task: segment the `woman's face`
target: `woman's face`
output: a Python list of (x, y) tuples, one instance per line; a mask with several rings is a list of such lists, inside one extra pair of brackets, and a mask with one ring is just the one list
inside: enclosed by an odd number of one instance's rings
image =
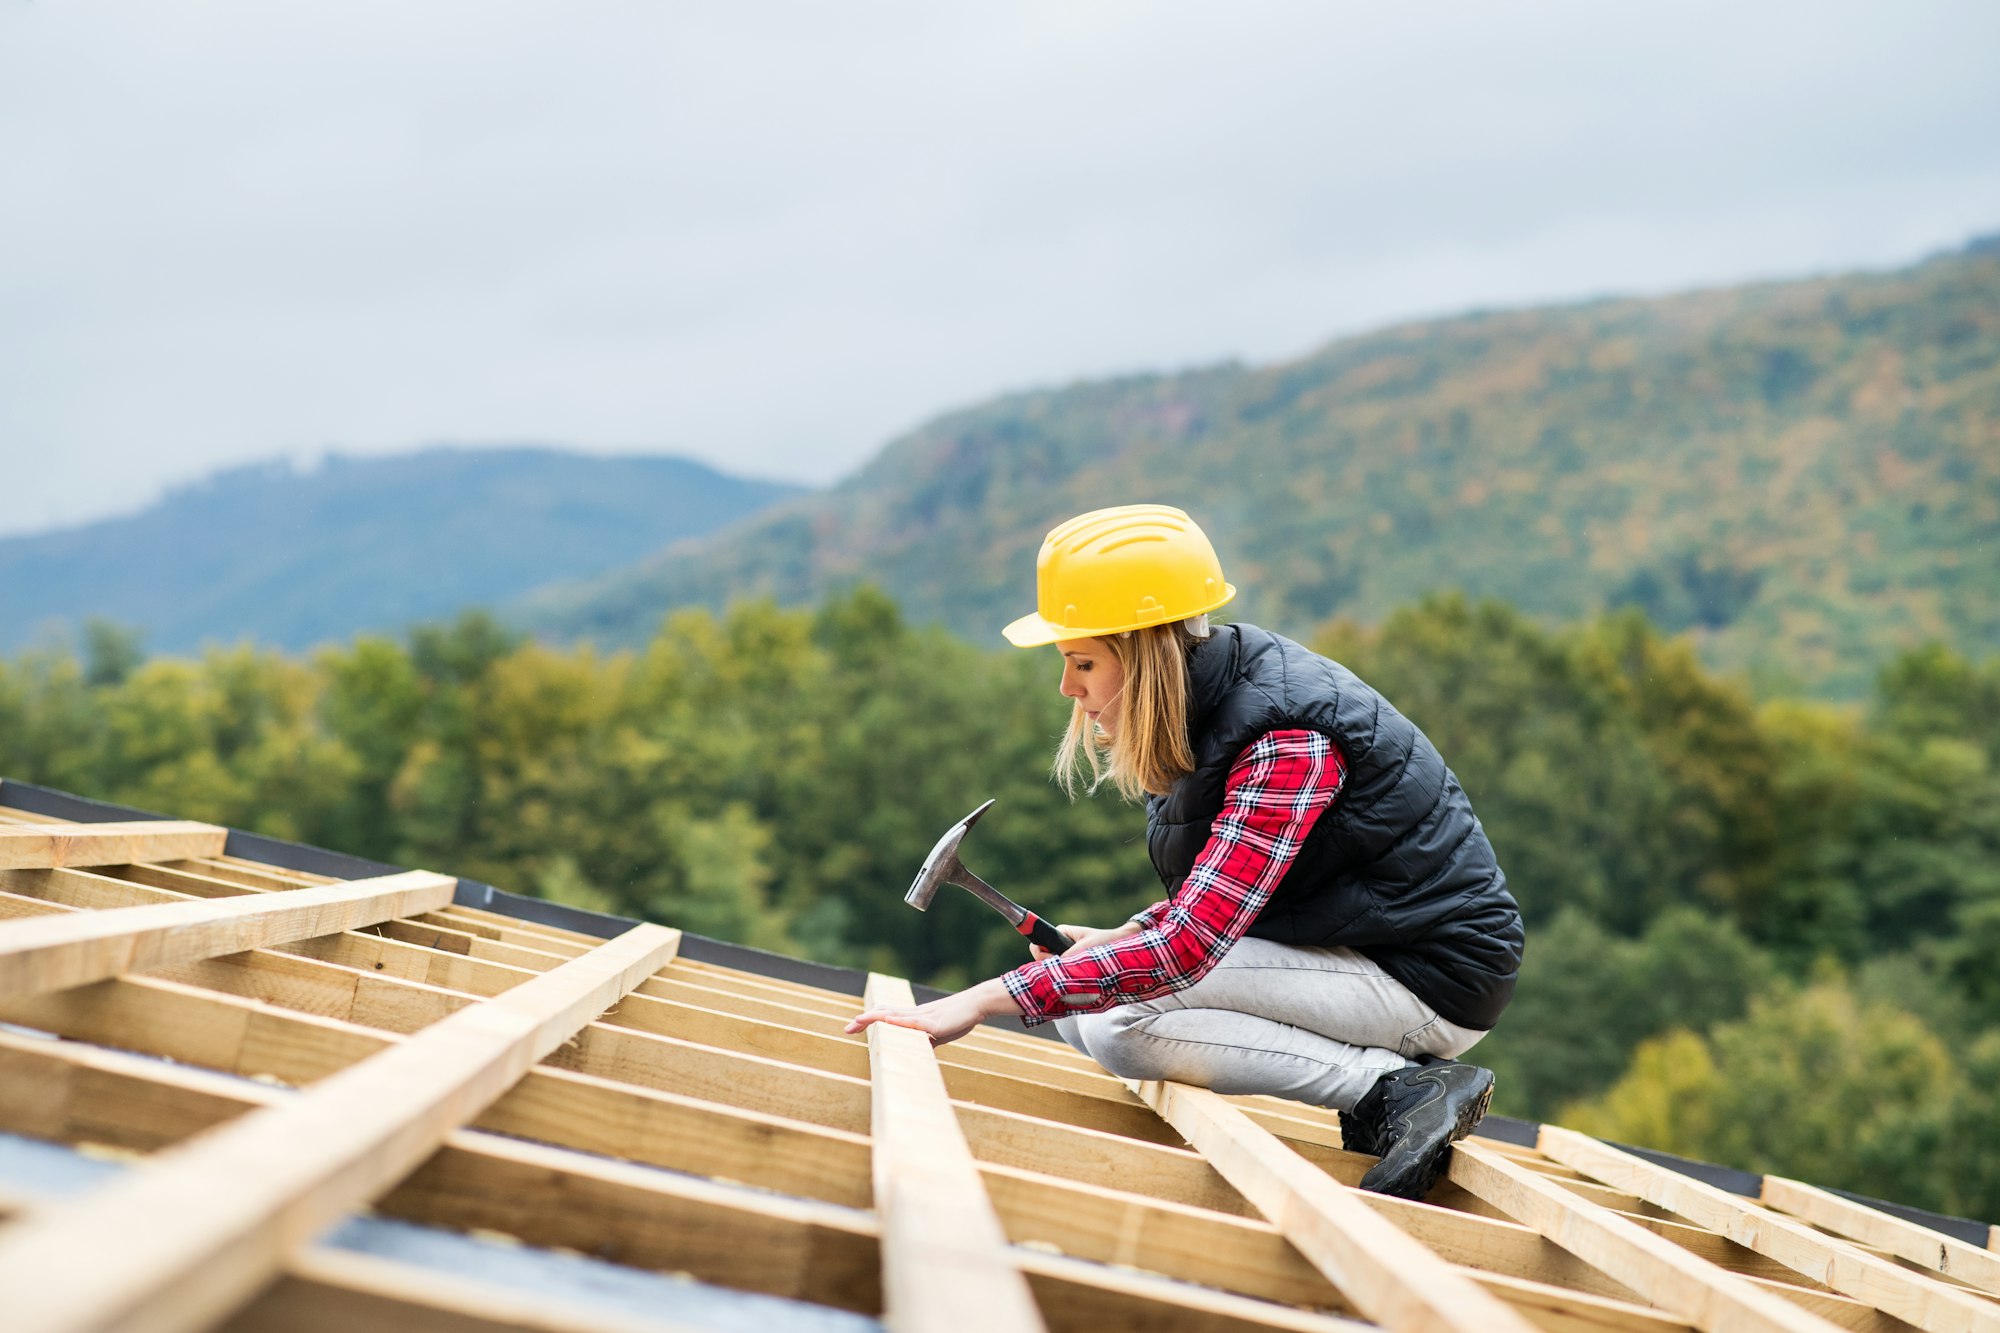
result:
[(1108, 735), (1115, 734), (1125, 672), (1119, 661), (1099, 639), (1066, 640), (1058, 644), (1064, 663), (1060, 687), (1061, 693), (1072, 700)]

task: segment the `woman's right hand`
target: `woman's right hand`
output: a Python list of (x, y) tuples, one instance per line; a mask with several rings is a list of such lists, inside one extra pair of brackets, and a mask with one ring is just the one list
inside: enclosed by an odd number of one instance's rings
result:
[[(1057, 929), (1075, 942), (1065, 950), (1062, 956), (1128, 938), (1140, 932), (1141, 927), (1130, 921), (1113, 928), (1100, 929), (1071, 924), (1058, 924)], [(1036, 962), (1056, 956), (1037, 945), (1030, 944), (1031, 953)]]

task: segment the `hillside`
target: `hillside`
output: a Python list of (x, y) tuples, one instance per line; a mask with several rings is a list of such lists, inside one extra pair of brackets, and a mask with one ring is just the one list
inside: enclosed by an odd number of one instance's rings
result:
[(1893, 647), (1936, 636), (1975, 654), (2000, 650), (2000, 239), (1898, 270), (1431, 320), (1339, 341), (1294, 362), (1126, 378), (1011, 396), (933, 421), (894, 443), (844, 484), (603, 579), (538, 595), (518, 609), (543, 634), (634, 643), (671, 604), (762, 594), (797, 603), (858, 580), (880, 583), (912, 613), (989, 643), (1030, 594), (1033, 553), (1048, 525), (1080, 509), (1145, 498), (1184, 505), (1208, 526), (1244, 596), (1235, 613), (1298, 633), (1335, 614), (1370, 621), (1429, 590), (1453, 586), (1563, 619), (1634, 603), (1668, 628), (1694, 631), (1712, 663), (1837, 694), (1856, 694)]
[(91, 616), (141, 629), (152, 650), (181, 652), (206, 641), (250, 638), (289, 649), (449, 614), (466, 605), (503, 603), (547, 582), (598, 574), (797, 494), (798, 488), (731, 477), (678, 458), (597, 458), (542, 449), (439, 449), (383, 458), (333, 457), (305, 472), (283, 461), (232, 469), (172, 492), (137, 514), (47, 534), (0, 539), (0, 651), (17, 649)]

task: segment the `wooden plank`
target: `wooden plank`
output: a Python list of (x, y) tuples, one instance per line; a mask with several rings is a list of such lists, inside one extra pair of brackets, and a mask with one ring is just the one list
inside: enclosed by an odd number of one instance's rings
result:
[(0, 934), (0, 996), (31, 994), (86, 984), (123, 973), (341, 931), (403, 915), (451, 898), (455, 881), (423, 870), (372, 879), (315, 887), (262, 898), (232, 898), (128, 907), (9, 924)]
[[(375, 1211), (426, 1224), (503, 1233), (531, 1244), (569, 1249), (633, 1265), (688, 1272), (700, 1280), (876, 1314), (880, 1309), (880, 1274), (874, 1222), (869, 1214), (469, 1130), (455, 1131), (423, 1167), (375, 1204)], [(27, 1040), (0, 1034), (0, 1122), (31, 1136), (153, 1150), (262, 1107), (287, 1105), (296, 1095), (262, 1084), (68, 1043)], [(69, 1071), (73, 1078), (51, 1078), (50, 1069)]]
[[(808, 1008), (680, 979), (670, 967), (659, 977), (649, 979), (635, 994), (774, 1024), (839, 1036), (858, 1008), (850, 1001), (837, 1008)], [(987, 1033), (975, 1032), (951, 1044), (942, 1054), (949, 1062), (1129, 1103), (1131, 1099), (1123, 1084), (1091, 1062), (1082, 1068), (1066, 1061), (1024, 1057), (1014, 1046), (986, 1039)], [(1046, 1054), (1073, 1051), (1048, 1043), (1036, 1043), (1050, 1048)]]
[(236, 996), (298, 1012), (403, 1034), (413, 1033), (479, 1000), (478, 996), (418, 982), (344, 968), (302, 956), (261, 949), (150, 971), (147, 976)]
[[(601, 1106), (579, 1099), (567, 1076), (544, 1068), (531, 1073), (477, 1122), (475, 1127), (712, 1175), (837, 1203), (866, 1204), (869, 1194), (866, 1139), (587, 1079), (619, 1097)], [(1251, 1296), (1316, 1305), (1337, 1299), (1328, 1283), (1268, 1223), (1160, 1201), (1113, 1187), (1077, 1185), (1022, 1168), (990, 1165), (981, 1168), (1012, 1241), (1051, 1245), (1108, 1264), (1168, 1260), (1176, 1277), (1234, 1289)], [(47, 1138), (93, 1140), (148, 1150), (284, 1095), (263, 1086), (69, 1044), (0, 1037), (0, 1128)], [(1550, 1333), (1677, 1333), (1686, 1327), (1625, 1304), (1509, 1274), (1532, 1274), (1557, 1279), (1592, 1272), (1527, 1229), (1381, 1196), (1363, 1196), (1447, 1256), (1493, 1269), (1472, 1276)], [(1191, 1154), (1118, 1141), (1129, 1159), (1109, 1164), (1109, 1182), (1138, 1184), (1147, 1176), (1145, 1154), (1208, 1168)], [(1106, 1137), (1050, 1125), (1038, 1140), (1045, 1165), (1072, 1165), (1074, 1140)], [(7, 1090), (65, 1089), (60, 1099), (37, 1098), (34, 1111), (6, 1115)], [(672, 1102), (663, 1120), (631, 1112), (634, 1102)], [(1004, 1113), (976, 1111), (983, 1118), (1005, 1119)], [(486, 1225), (509, 1217), (480, 1214)], [(413, 1207), (413, 1218), (439, 1220)]]
[(227, 880), (164, 865), (128, 864), (101, 868), (104, 874), (124, 881), (191, 896), (204, 897), (227, 897), (253, 895), (261, 891), (234, 880)]
[(63, 905), (0, 890), (0, 918), (9, 920), (36, 917), (59, 916), (73, 910)]
[(1162, 1200), (1235, 1216), (1255, 1216), (1255, 1208), (1209, 1164), (1193, 1151), (969, 1103), (957, 1103), (959, 1122), (974, 1153), (980, 1161), (1038, 1171), (1087, 1184), (1122, 1188)]
[(692, 1325), (616, 1312), (513, 1286), (497, 1286), (380, 1256), (320, 1247), (308, 1251), (288, 1264), (288, 1273), (220, 1327), (218, 1333), (431, 1333), (696, 1333)]
[(103, 865), (179, 859), (194, 856), (219, 854), (228, 837), (228, 829), (204, 823), (160, 820), (77, 825), (0, 825), (0, 869)]
[[(1181, 1280), (1281, 1303), (1352, 1313), (1350, 1306), (1321, 1272), (1265, 1220), (1227, 1216), (1114, 1189), (1078, 1184), (1028, 1170), (988, 1165), (981, 1168), (1011, 1242), (1050, 1247), (1099, 1263), (1150, 1270)], [(1546, 1331), (1584, 1327), (1628, 1333), (1686, 1333), (1687, 1323), (1628, 1302), (1494, 1272), (1467, 1271), (1466, 1275)], [(1546, 1242), (1512, 1223), (1501, 1224), (1535, 1246)], [(1415, 1213), (1425, 1212), (1424, 1204), (1407, 1205)]]
[(1636, 1292), (1646, 1302), (1683, 1317), (1704, 1333), (1830, 1333), (1836, 1326), (1742, 1277), (1710, 1265), (1677, 1245), (1593, 1203), (1473, 1138), (1455, 1144), (1449, 1168), (1450, 1178)]
[(1533, 1325), (1355, 1197), (1355, 1193), (1312, 1167), (1239, 1110), (1208, 1090), (1170, 1082), (1152, 1081), (1136, 1084), (1134, 1090), (1261, 1211), (1367, 1317), (1390, 1330), (1455, 1330), (1459, 1333), (1524, 1333)]
[[(1170, 1165), (1178, 1170), (1182, 1162), (1214, 1182), (1213, 1186), (1170, 1186), (1169, 1192), (1241, 1213), (1243, 1202), (1198, 1157), (1171, 1149), (1157, 1149), (1112, 1136), (1032, 1120), (1016, 1115), (967, 1106), (965, 1117), (979, 1128), (980, 1155), (1001, 1162), (1046, 1166), (1052, 1156), (1064, 1170), (1082, 1166), (1085, 1178), (1158, 1189), (1169, 1179), (1160, 1173)], [(543, 1123), (538, 1133), (529, 1121), (516, 1120), (505, 1125), (503, 1131), (597, 1151), (617, 1151), (618, 1135), (630, 1131), (615, 1127), (629, 1111), (589, 1112), (552, 1094), (540, 1099)], [(1408, 1210), (1404, 1225), (1445, 1226), (1445, 1235), (1424, 1234), (1429, 1243), (1458, 1245), (1457, 1253), (1477, 1263), (1497, 1242), (1491, 1228), (1465, 1236), (1451, 1230), (1460, 1220), (1445, 1212), (1369, 1195), (1369, 1203), (1379, 1209), (1400, 1206)], [(738, 1072), (746, 1067), (756, 1070), (758, 1064), (697, 1048), (660, 1058), (657, 1044), (641, 1058), (652, 1068), (670, 1070), (689, 1054), (717, 1054), (734, 1067), (720, 1070), (715, 1078), (702, 1077), (703, 1091), (712, 1095), (720, 1091), (734, 1100), (758, 1103), (760, 1098), (745, 1095), (745, 1081)], [(266, 958), (289, 967), (317, 968), (365, 985), (444, 997), (460, 1005), (469, 999), (430, 988), (281, 955), (243, 955), (204, 966), (244, 965)], [(821, 1190), (756, 1177), (746, 1164), (754, 1161), (755, 1145), (746, 1145), (745, 1155), (732, 1162), (701, 1164), (665, 1156), (657, 1164), (729, 1176), (773, 1188), (788, 1188), (811, 1197), (833, 1197)], [(1576, 1274), (1551, 1274), (1546, 1254), (1540, 1258), (1505, 1255), (1503, 1264), (1486, 1255), (1483, 1261), (1496, 1268), (1513, 1264), (1516, 1271), (1576, 1283)], [(824, 1077), (803, 1068), (772, 1067), (771, 1084), (794, 1095)], [(255, 1043), (260, 1049), (293, 1051), (323, 1045), (323, 1034), (312, 1034), (312, 1041), (275, 1037)], [(565, 1118), (580, 1127), (610, 1120), (604, 1135), (593, 1141), (578, 1143), (574, 1133), (560, 1132)], [(186, 1034), (211, 1025), (191, 1014), (173, 1018), (167, 1025), (184, 1043)], [(1345, 1159), (1337, 1165), (1341, 1175), (1356, 1178), (1370, 1160), (1355, 1154), (1334, 1154)], [(142, 1012), (169, 1015), (175, 1012), (156, 995), (133, 1006)], [(295, 1058), (285, 1069), (294, 1078), (318, 1077), (323, 1068), (299, 1068)], [(337, 1006), (346, 1000), (337, 990), (317, 1012), (343, 1017)], [(203, 1054), (182, 1044), (161, 1051), (183, 1059), (201, 1059)], [(526, 1080), (508, 1100), (525, 1097), (535, 1080)], [(1510, 1226), (1526, 1241), (1547, 1245), (1540, 1238)], [(268, 993), (267, 998), (298, 1003), (298, 997)], [(645, 1138), (635, 1135), (630, 1141), (645, 1144)], [(624, 1155), (653, 1159), (628, 1150)], [(833, 1198), (838, 1202), (851, 1202), (851, 1196)], [(839, 1182), (841, 1173), (835, 1172), (828, 1179)], [(1509, 1238), (1500, 1250), (1517, 1243)], [(1557, 1261), (1569, 1258), (1556, 1250)], [(287, 983), (297, 979), (288, 975), (281, 980)], [(402, 1022), (402, 1031), (413, 1025)], [(494, 1111), (506, 1108), (505, 1100)], [(1018, 1124), (1018, 1133), (1008, 1128)], [(773, 1143), (783, 1144), (783, 1135)]]
[(1776, 1176), (1765, 1176), (1760, 1199), (1767, 1206), (1824, 1229), (1876, 1247), (1990, 1293), (2000, 1294), (2000, 1255), (1807, 1184)]
[(855, 1133), (869, 1132), (869, 1084), (864, 1080), (765, 1058), (598, 1023), (585, 1028), (576, 1041), (552, 1054), (549, 1064), (647, 1087), (767, 1112)]
[(466, 919), (450, 908), (423, 914), (415, 919), (418, 924), (435, 924), (463, 933), (566, 957), (574, 957), (589, 951), (594, 942), (565, 940), (534, 932), (508, 928), (473, 919)]
[(276, 867), (239, 858), (222, 856), (205, 858), (194, 858), (175, 863), (175, 867), (218, 880), (231, 881), (250, 889), (262, 891), (284, 891), (326, 881), (321, 877), (301, 874)]
[(1057, 1087), (956, 1062), (947, 1055), (939, 1062), (953, 1100), (978, 1104), (1113, 1133), (1148, 1142), (1176, 1145), (1178, 1137), (1172, 1128), (1135, 1100), (1109, 1098)]
[(478, 937), (445, 927), (400, 920), (380, 923), (374, 931), (388, 938), (428, 948), (452, 952), (474, 959), (544, 972), (566, 961), (565, 956)]
[[(606, 1023), (857, 1077), (868, 1075), (868, 1053), (863, 1039), (845, 1034), (833, 1019), (823, 1031), (813, 1031), (635, 993)], [(1113, 1097), (1074, 1090), (954, 1060), (948, 1047), (937, 1057), (951, 1097), (1153, 1141), (1171, 1137), (1157, 1118), (1119, 1085)]]
[(1870, 1253), (1754, 1203), (1575, 1132), (1544, 1125), (1537, 1148), (1552, 1159), (1649, 1200), (1846, 1295), (1932, 1333), (2000, 1333), (2000, 1304)]
[[(366, 974), (417, 981), (478, 996), (493, 995), (531, 978), (536, 972), (385, 939), (378, 935), (350, 931), (275, 945), (272, 950), (328, 962)], [(0, 871), (0, 883), (49, 900), (76, 906), (103, 908), (188, 900), (188, 895), (176, 889), (150, 887), (95, 872), (63, 869), (43, 871)], [(159, 867), (120, 867), (121, 871), (155, 872)]]
[(281, 950), (363, 971), (384, 974), (484, 996), (493, 996), (533, 978), (538, 972), (401, 942), (362, 932), (351, 932), (276, 946)]
[(1022, 1253), (1017, 1260), (1047, 1315), (1052, 1333), (1268, 1333), (1361, 1333), (1372, 1326), (1316, 1312), (1293, 1309), (1140, 1272), (1105, 1267), (1061, 1255), (1035, 1251)]
[(96, 910), (189, 900), (190, 896), (209, 897), (218, 895), (194, 895), (147, 886), (97, 871), (69, 868), (0, 871), (0, 884), (9, 890), (69, 906)]
[(882, 1291), (876, 1221), (869, 1213), (468, 1131), (448, 1139), (443, 1149), (376, 1203), (377, 1212), (440, 1225), (500, 1232), (531, 1245), (568, 1248), (634, 1266), (686, 1272), (698, 1280), (872, 1314), (881, 1311)]
[(554, 926), (544, 922), (532, 921), (489, 909), (455, 903), (450, 913), (468, 919), (542, 935), (579, 944), (589, 945), (599, 942), (599, 937), (583, 932)]
[(419, 1035), (330, 1078), (314, 1089), (174, 1150), (128, 1176), (0, 1235), (0, 1289), (15, 1294), (10, 1320), (18, 1331), (86, 1329), (137, 1319), (159, 1329), (195, 1329), (237, 1307), (273, 1275), (287, 1254), (347, 1211), (368, 1201), (431, 1153), (454, 1128), (480, 1113), (538, 1060), (673, 955), (680, 934), (658, 927), (640, 927), (537, 980), (445, 1019)]
[[(185, 1063), (296, 1085), (309, 1084), (386, 1047), (394, 1037), (337, 1017), (338, 994), (314, 997), (311, 1005), (336, 1011), (334, 1018), (310, 1011), (289, 1012), (165, 980), (135, 977), (0, 1003), (0, 1019), (86, 1041), (159, 1055)], [(594, 1022), (548, 1058), (554, 1067), (864, 1134), (870, 1119), (867, 1081)], [(369, 1017), (389, 1028), (409, 1016), (402, 1003), (433, 1000), (439, 992), (368, 973), (348, 973), (356, 978), (357, 1020), (365, 1002), (382, 1011)], [(271, 998), (299, 1002), (300, 994), (288, 987)], [(366, 994), (379, 988), (385, 997), (370, 1002)]]
[[(853, 1208), (868, 1208), (871, 1198), (869, 1143), (864, 1136), (543, 1067), (534, 1068), (472, 1123), (479, 1130), (742, 1184)], [(70, 1042), (58, 1043), (0, 1034), (0, 1130), (60, 1141), (90, 1140), (143, 1150), (165, 1146), (283, 1096), (269, 1083), (234, 1079)]]
[[(1017, 1266), (955, 1116), (930, 1039), (922, 1031), (876, 1022), (867, 1030), (872, 1096), (873, 1183), (880, 1238), (886, 1318), (901, 1333), (957, 1333), (971, 1329), (1039, 1333), (1046, 1328), (1028, 1285)], [(870, 973), (865, 994), (866, 1007), (914, 1006), (915, 999), (906, 980)]]

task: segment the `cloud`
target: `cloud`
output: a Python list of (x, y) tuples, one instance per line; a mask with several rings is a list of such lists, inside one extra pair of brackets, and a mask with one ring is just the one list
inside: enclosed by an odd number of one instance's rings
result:
[(1898, 261), (2000, 224), (2000, 83), (1989, 77), (2000, 12), (1987, 4), (1452, 4), (1411, 7), (1331, 3), (707, 4), (25, 4), (0, 2), (0, 159), (9, 163), (9, 206), (0, 212), (0, 464), (11, 477), (0, 532), (47, 526), (142, 502), (164, 481), (270, 453), (512, 439), (686, 453), (746, 472), (825, 481), (927, 414), (1007, 388), (1124, 370), (1293, 354), (1338, 332), (1458, 308)]

